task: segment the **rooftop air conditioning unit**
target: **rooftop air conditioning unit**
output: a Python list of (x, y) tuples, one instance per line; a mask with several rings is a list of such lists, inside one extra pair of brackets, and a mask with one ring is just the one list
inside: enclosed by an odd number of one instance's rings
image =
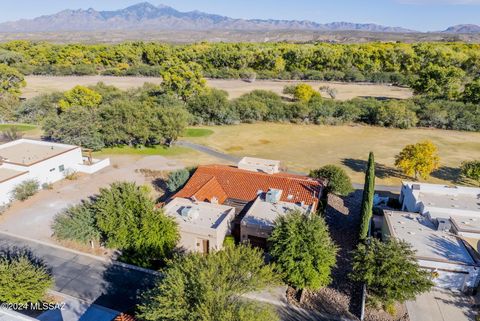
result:
[(277, 203), (280, 201), (282, 193), (282, 190), (276, 189), (269, 189), (265, 197), (266, 202), (273, 203)]
[(440, 231), (449, 232), (451, 229), (451, 223), (449, 219), (445, 218), (438, 218), (437, 221), (437, 230)]
[(189, 220), (193, 220), (197, 219), (199, 215), (199, 211), (197, 208), (188, 206), (189, 207), (183, 207), (181, 211), (181, 215), (184, 219)]

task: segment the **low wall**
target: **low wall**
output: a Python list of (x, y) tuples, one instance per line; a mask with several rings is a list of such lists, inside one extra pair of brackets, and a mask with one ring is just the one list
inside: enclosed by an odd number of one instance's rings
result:
[(110, 166), (110, 158), (100, 160), (98, 159), (93, 159), (93, 164), (91, 165), (87, 165), (81, 164), (77, 165), (77, 171), (88, 174), (92, 174), (105, 168), (109, 166)]

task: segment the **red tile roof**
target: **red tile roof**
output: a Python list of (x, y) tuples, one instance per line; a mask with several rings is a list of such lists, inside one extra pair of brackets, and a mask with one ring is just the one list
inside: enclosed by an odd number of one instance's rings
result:
[(211, 200), (212, 197), (216, 197), (221, 205), (228, 198), (246, 201), (253, 201), (257, 196), (259, 190), (266, 192), (271, 188), (282, 190), (281, 201), (296, 203), (304, 202), (307, 205), (318, 204), (319, 195), (324, 187), (322, 181), (303, 176), (284, 173), (269, 174), (244, 170), (229, 166), (221, 165), (207, 165), (198, 167), (194, 174), (183, 188), (173, 197), (179, 197), (190, 198), (194, 196), (199, 201)]
[(132, 316), (127, 314), (121, 313), (123, 314), (118, 315), (113, 321), (138, 321)]

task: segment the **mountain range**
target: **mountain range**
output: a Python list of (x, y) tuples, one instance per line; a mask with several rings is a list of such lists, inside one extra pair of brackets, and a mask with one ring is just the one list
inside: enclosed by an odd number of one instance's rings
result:
[[(81, 31), (106, 31), (111, 30), (120, 31), (143, 30), (148, 31), (157, 30), (244, 30), (248, 31), (289, 30), (334, 31), (361, 31), (391, 33), (413, 33), (417, 31), (399, 27), (394, 27), (368, 23), (334, 22), (324, 24), (306, 20), (284, 20), (238, 19), (197, 11), (181, 12), (171, 7), (163, 5), (156, 6), (146, 1), (123, 9), (112, 11), (97, 11), (93, 9), (64, 10), (55, 14), (42, 16), (32, 19), (23, 19), (16, 21), (0, 23), (0, 32), (58, 32)], [(442, 32), (449, 33), (480, 33), (480, 26), (472, 25), (460, 25), (451, 27)]]

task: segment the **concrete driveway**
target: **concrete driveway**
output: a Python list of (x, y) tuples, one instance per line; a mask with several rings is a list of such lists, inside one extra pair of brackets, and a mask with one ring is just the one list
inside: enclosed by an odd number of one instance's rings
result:
[(77, 204), (82, 200), (94, 195), (98, 192), (101, 187), (105, 187), (116, 181), (132, 181), (138, 184), (145, 184), (149, 182), (142, 173), (138, 172), (139, 169), (148, 169), (158, 171), (168, 171), (185, 167), (181, 163), (159, 156), (148, 156), (139, 159), (130, 157), (117, 157), (112, 160), (112, 166), (94, 174), (82, 176), (77, 181), (72, 181), (64, 180), (55, 184), (52, 190), (43, 190), (33, 197), (24, 202), (14, 202), (12, 206), (0, 217), (0, 231), (4, 231), (37, 240), (48, 242), (52, 242), (51, 236), (52, 232), (50, 226), (55, 215), (63, 209), (71, 205)]
[(474, 303), (473, 297), (466, 296), (460, 293), (456, 293), (442, 289), (436, 289), (428, 293), (418, 296), (416, 300), (407, 302), (406, 304), (409, 315), (411, 321), (475, 321), (475, 313), (472, 307)]

